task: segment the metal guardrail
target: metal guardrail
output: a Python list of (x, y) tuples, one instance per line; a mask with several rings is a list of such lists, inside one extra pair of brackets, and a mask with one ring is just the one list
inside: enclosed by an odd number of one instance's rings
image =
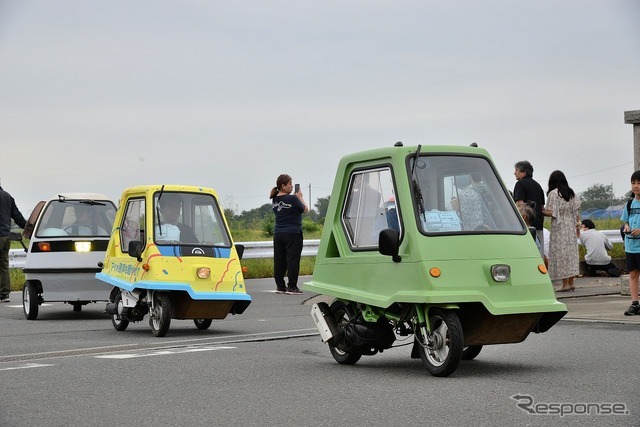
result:
[[(244, 245), (245, 249), (243, 259), (268, 258), (273, 257), (273, 241), (260, 241), (258, 242), (235, 242), (239, 245)], [(27, 254), (23, 249), (11, 249), (9, 253), (9, 268), (24, 268)], [(316, 256), (320, 240), (304, 240), (302, 256)]]
[(608, 237), (609, 241), (613, 244), (616, 243), (623, 243), (623, 240), (619, 229), (615, 229), (617, 230), (600, 230)]
[(22, 249), (10, 249), (9, 254), (9, 268), (24, 268), (26, 259), (26, 252)]
[[(273, 257), (273, 241), (261, 241), (259, 242), (238, 242), (235, 244), (244, 245), (245, 249), (243, 259), (268, 258)], [(317, 240), (304, 240), (302, 252), (302, 256), (316, 256), (318, 251), (320, 240), (316, 239)]]
[[(258, 242), (236, 242), (236, 244), (243, 244), (245, 248), (243, 259), (269, 258), (273, 257), (273, 241), (260, 241)], [(11, 249), (9, 253), (9, 268), (24, 268), (26, 257), (26, 252), (22, 249)], [(314, 240), (304, 240), (302, 256), (316, 256), (319, 247), (320, 239)], [(623, 243), (619, 230), (602, 230), (612, 243)]]

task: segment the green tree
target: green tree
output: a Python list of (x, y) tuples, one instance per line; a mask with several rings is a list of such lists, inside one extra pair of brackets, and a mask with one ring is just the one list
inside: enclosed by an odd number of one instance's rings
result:
[(307, 216), (303, 216), (302, 221), (302, 228), (304, 233), (312, 233), (316, 232), (320, 230), (320, 226), (309, 217)]
[(275, 222), (275, 217), (272, 215), (264, 218), (263, 217), (262, 224), (262, 231), (263, 231), (265, 235), (270, 237), (273, 236), (274, 232)]
[(239, 215), (235, 216), (240, 226), (247, 228), (255, 228), (257, 229), (262, 228), (261, 225), (264, 219), (268, 217), (273, 215), (272, 211), (272, 207), (271, 203), (267, 203), (257, 208), (255, 208), (248, 211), (244, 211)]
[(612, 185), (594, 184), (580, 194), (581, 208), (583, 210), (594, 208), (599, 209), (605, 209), (610, 206), (622, 203), (625, 198), (616, 198), (613, 192)]
[(317, 222), (324, 224), (324, 219), (325, 219), (329, 204), (330, 199), (330, 195), (326, 197), (322, 197), (317, 199), (315, 204), (314, 205), (316, 209), (317, 213)]

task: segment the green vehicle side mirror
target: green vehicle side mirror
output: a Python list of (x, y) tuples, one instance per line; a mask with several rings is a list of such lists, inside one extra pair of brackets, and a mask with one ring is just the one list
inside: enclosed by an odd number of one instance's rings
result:
[(394, 262), (400, 262), (401, 258), (398, 254), (400, 241), (399, 234), (398, 230), (388, 229), (380, 231), (378, 245), (379, 251), (382, 255), (386, 255), (391, 256)]

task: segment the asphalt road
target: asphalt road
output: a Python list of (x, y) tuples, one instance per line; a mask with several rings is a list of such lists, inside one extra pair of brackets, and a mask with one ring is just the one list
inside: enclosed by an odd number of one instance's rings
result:
[[(69, 305), (57, 304), (42, 307), (37, 321), (25, 321), (17, 298), (12, 295), (14, 303), (0, 304), (0, 426), (205, 425), (287, 426), (310, 425), (551, 425), (640, 425), (637, 363), (638, 325), (632, 324), (562, 321), (545, 334), (531, 335), (524, 343), (485, 347), (476, 360), (463, 362), (451, 378), (436, 378), (428, 374), (419, 361), (409, 358), (411, 346), (401, 346), (372, 357), (364, 357), (354, 366), (338, 365), (317, 335), (304, 301), (311, 296), (275, 295), (271, 280), (249, 280), (246, 286), (254, 301), (245, 314), (214, 322), (210, 330), (198, 331), (191, 321), (174, 321), (166, 338), (154, 338), (146, 321), (130, 325), (126, 331), (115, 332), (101, 305), (89, 305), (80, 313), (74, 313)], [(620, 410), (622, 415), (602, 414)], [(589, 407), (590, 415), (581, 414)]]

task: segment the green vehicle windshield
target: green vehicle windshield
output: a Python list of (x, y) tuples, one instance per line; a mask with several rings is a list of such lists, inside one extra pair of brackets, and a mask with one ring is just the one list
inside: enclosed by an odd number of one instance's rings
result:
[(502, 185), (488, 160), (483, 157), (437, 154), (421, 154), (415, 162), (415, 157), (409, 162), (411, 177), (420, 192), (414, 190), (420, 229), (426, 234), (485, 233), (521, 233), (525, 231), (522, 219), (513, 206), (508, 193)]

